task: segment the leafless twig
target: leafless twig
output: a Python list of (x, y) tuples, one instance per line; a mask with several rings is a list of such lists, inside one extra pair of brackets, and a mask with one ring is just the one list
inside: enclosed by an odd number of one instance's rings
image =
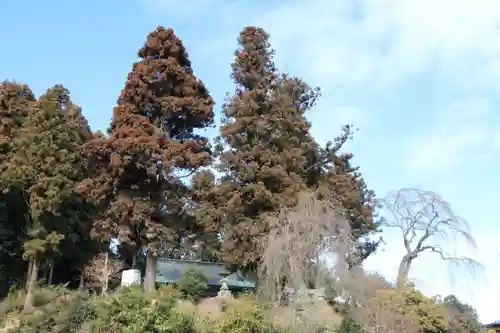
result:
[[(333, 273), (322, 259), (329, 260), (337, 266), (347, 266), (346, 262), (347, 252), (354, 249), (355, 243), (351, 238), (349, 222), (342, 215), (335, 203), (318, 200), (314, 193), (305, 192), (300, 195), (297, 206), (293, 209), (283, 209), (277, 218), (270, 220), (271, 230), (266, 240), (262, 244), (262, 259), (259, 272), (259, 284), (262, 295), (276, 304), (283, 304), (283, 290), (290, 290), (295, 294), (294, 300), (285, 307), (279, 306), (275, 307), (277, 317), (285, 321), (287, 317), (293, 319), (295, 328), (300, 327), (303, 332), (315, 331), (317, 327), (330, 324), (336, 325), (334, 318), (338, 318), (326, 304), (315, 297), (309, 287), (317, 288), (320, 294), (325, 285), (325, 279)], [(326, 315), (325, 308), (329, 311)]]

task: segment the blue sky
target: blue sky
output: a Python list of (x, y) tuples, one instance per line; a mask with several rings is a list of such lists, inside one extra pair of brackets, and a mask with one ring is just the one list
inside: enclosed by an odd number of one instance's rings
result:
[[(246, 25), (259, 25), (271, 33), (272, 43), (277, 52), (276, 61), (281, 69), (322, 87), (324, 96), (309, 116), (317, 139), (324, 142), (337, 134), (342, 123), (353, 123), (360, 129), (348, 149), (353, 152), (369, 184), (380, 195), (400, 187), (419, 186), (438, 192), (469, 222), (479, 245), (475, 253), (466, 248), (457, 248), (458, 253), (471, 255), (485, 264), (485, 270), (474, 279), (460, 271), (449, 271), (445, 265), (429, 256), (418, 260), (410, 277), (429, 295), (453, 293), (475, 305), (484, 321), (500, 319), (495, 300), (500, 296), (500, 286), (496, 282), (500, 274), (498, 236), (500, 229), (495, 207), (500, 201), (500, 178), (497, 172), (500, 148), (500, 116), (494, 110), (499, 101), (500, 81), (500, 2), (493, 0), (367, 0), (343, 1), (337, 0), (275, 1), (269, 6), (263, 1), (178, 0), (37, 1), (1, 0), (0, 5), (0, 29), (3, 33), (0, 57), (0, 76), (29, 84), (37, 95), (58, 82), (71, 89), (73, 100), (81, 106), (94, 129), (106, 129), (115, 102), (147, 33), (159, 25), (174, 28), (188, 48), (196, 75), (203, 79), (220, 107), (224, 94), (232, 89), (229, 67), (239, 31)], [(387, 231), (383, 233), (387, 243), (385, 250), (367, 261), (366, 267), (393, 278), (402, 252), (401, 240), (395, 232)]]

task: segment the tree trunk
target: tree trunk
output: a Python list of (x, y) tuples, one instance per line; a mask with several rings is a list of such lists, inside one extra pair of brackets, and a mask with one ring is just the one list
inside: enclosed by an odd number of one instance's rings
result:
[(146, 259), (145, 275), (144, 282), (144, 288), (145, 292), (149, 293), (155, 291), (156, 273), (156, 259), (153, 253), (148, 248)]
[(399, 266), (396, 285), (396, 288), (400, 290), (400, 289), (404, 287), (408, 280), (410, 268), (412, 263), (413, 259), (411, 256), (405, 255), (402, 259)]
[(49, 260), (49, 269), (48, 278), (47, 282), (48, 286), (51, 286), (53, 278), (54, 264), (55, 263), (51, 260)]
[(34, 302), (34, 293), (36, 286), (38, 274), (38, 261), (36, 258), (32, 258), (31, 260), (30, 258), (30, 265), (31, 271), (29, 274), (29, 280), (28, 282), (26, 295), (24, 305), (23, 312), (29, 312), (33, 310)]
[(79, 288), (81, 291), (84, 287), (84, 275), (82, 271), (80, 274)]
[(109, 256), (109, 251), (107, 251), (105, 255), (104, 265), (103, 267), (102, 278), (103, 284), (101, 293), (102, 295), (106, 294), (108, 288), (109, 282), (108, 260)]
[(31, 260), (29, 260), (28, 263), (28, 267), (25, 275), (24, 282), (24, 289), (26, 293), (28, 291), (28, 287), (32, 270), (33, 261)]

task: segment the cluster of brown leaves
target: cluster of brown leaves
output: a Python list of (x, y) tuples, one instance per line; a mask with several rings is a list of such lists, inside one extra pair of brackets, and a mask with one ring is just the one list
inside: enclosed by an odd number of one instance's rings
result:
[(134, 64), (119, 98), (107, 136), (99, 134), (84, 147), (90, 177), (79, 184), (82, 193), (100, 206), (100, 217), (94, 223), (93, 236), (105, 240), (116, 236), (132, 257), (138, 249), (146, 246), (150, 252), (156, 254), (167, 240), (173, 244), (189, 228), (182, 217), (188, 190), (181, 180), (183, 173), (189, 174), (210, 163), (212, 157), (208, 139), (196, 134), (196, 130), (211, 126), (213, 122), (213, 101), (203, 83), (195, 77), (186, 51), (182, 43), (172, 30), (161, 27), (149, 34), (145, 43), (137, 55), (142, 59)]
[(115, 279), (118, 278), (118, 274), (122, 266), (121, 263), (109, 257), (109, 253), (99, 253), (98, 255), (94, 256), (84, 268), (84, 274), (87, 280), (92, 283), (96, 284), (101, 288), (103, 293), (105, 293), (110, 282)]

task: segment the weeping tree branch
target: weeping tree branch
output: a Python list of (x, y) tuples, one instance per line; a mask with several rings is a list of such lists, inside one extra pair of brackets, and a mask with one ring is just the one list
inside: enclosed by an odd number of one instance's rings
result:
[[(332, 268), (327, 267), (322, 260), (326, 257), (332, 258), (336, 266), (347, 269), (347, 254), (355, 251), (356, 242), (351, 237), (350, 226), (335, 203), (319, 200), (314, 193), (301, 193), (297, 206), (293, 209), (283, 208), (279, 215), (269, 220), (271, 230), (267, 237), (261, 244), (262, 259), (259, 268), (259, 286), (261, 295), (276, 305), (277, 317), (282, 318), (293, 318), (294, 323), (300, 322), (301, 331), (308, 332), (315, 331), (322, 325), (335, 325), (335, 314), (330, 307), (314, 298), (313, 293), (309, 288), (315, 288), (320, 293), (325, 287), (326, 278), (333, 276)], [(291, 292), (293, 296), (287, 295), (286, 291)]]
[(454, 248), (458, 242), (463, 242), (472, 249), (476, 249), (477, 245), (471, 233), (467, 221), (455, 214), (450, 205), (434, 192), (409, 188), (404, 188), (396, 192), (390, 194), (379, 202), (384, 216), (381, 224), (388, 228), (395, 228), (400, 230), (405, 251), (400, 263), (397, 279), (397, 286), (401, 287), (406, 283), (413, 261), (425, 252), (437, 253), (442, 260), (457, 265), (466, 264), (470, 269), (481, 265), (471, 257), (454, 255)]
[[(278, 216), (270, 221), (271, 231), (265, 241), (261, 243), (262, 259), (259, 275), (261, 287), (268, 297), (275, 300), (279, 299), (284, 284), (288, 287), (298, 290), (304, 288), (310, 283), (314, 284), (321, 279), (316, 264), (320, 265), (319, 258), (328, 254), (342, 257), (346, 256), (349, 251), (354, 249), (355, 243), (351, 237), (349, 223), (342, 216), (337, 207), (330, 203), (316, 199), (313, 193), (302, 193), (296, 208), (290, 209), (284, 208)], [(336, 261), (345, 263), (345, 259)]]

